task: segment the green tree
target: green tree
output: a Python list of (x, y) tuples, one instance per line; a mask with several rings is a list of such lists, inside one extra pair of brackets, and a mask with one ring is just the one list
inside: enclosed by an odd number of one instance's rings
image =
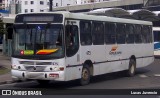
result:
[(2, 34), (6, 33), (6, 30), (5, 30), (3, 21), (0, 19), (0, 35), (4, 35)]

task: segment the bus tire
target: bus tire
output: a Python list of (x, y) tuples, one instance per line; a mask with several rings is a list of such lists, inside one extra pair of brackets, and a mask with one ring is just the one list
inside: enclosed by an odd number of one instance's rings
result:
[(127, 72), (127, 76), (132, 77), (135, 75), (136, 65), (136, 63), (134, 59), (130, 59), (129, 63), (129, 67)]
[(50, 81), (48, 80), (37, 80), (37, 82), (41, 85), (49, 84)]
[(80, 85), (83, 85), (81, 86), (89, 84), (91, 75), (90, 76), (90, 71), (88, 65), (84, 65), (82, 69), (81, 77), (80, 81)]

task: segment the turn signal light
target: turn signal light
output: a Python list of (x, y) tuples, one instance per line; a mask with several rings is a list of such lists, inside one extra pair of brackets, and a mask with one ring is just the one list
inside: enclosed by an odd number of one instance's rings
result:
[(64, 67), (60, 67), (59, 70), (62, 71), (64, 70)]

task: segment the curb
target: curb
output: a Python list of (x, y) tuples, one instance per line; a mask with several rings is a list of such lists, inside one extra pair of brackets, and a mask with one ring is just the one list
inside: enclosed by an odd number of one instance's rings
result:
[(7, 80), (3, 82), (0, 82), (0, 85), (7, 84), (17, 83), (29, 81), (30, 80)]
[(0, 82), (0, 85), (7, 84), (15, 83), (18, 82), (16, 83), (22, 82), (24, 81), (18, 80), (6, 80), (8, 81)]

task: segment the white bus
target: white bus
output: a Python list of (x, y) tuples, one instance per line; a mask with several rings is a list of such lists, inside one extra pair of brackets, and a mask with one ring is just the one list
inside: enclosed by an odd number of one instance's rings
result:
[(153, 31), (154, 39), (154, 56), (156, 57), (160, 57), (160, 27), (153, 27)]
[(14, 26), (14, 41), (12, 59), (12, 68), (11, 72), (13, 78), (26, 79), (31, 79), (36, 80), (40, 83), (46, 83), (51, 80), (60, 81), (67, 81), (72, 80), (79, 79), (81, 85), (87, 85), (90, 81), (90, 77), (103, 74), (120, 71), (126, 70), (126, 74), (132, 77), (135, 73), (136, 68), (144, 67), (150, 64), (154, 61), (154, 57), (153, 50), (154, 52), (152, 33), (152, 23), (150, 22), (135, 20), (126, 19), (103, 16), (86, 15), (81, 13), (59, 12), (49, 12), (47, 13), (36, 13), (20, 14), (16, 16)]

